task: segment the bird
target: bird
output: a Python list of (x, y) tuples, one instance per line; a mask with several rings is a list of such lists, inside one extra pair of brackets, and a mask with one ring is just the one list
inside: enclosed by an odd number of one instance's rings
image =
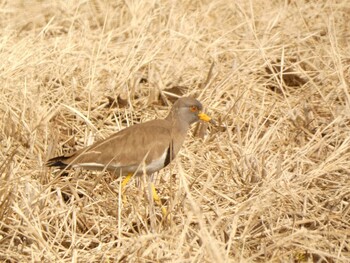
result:
[[(191, 124), (201, 120), (207, 122), (212, 122), (212, 118), (202, 112), (203, 108), (202, 104), (197, 99), (190, 97), (180, 97), (173, 105), (166, 118), (162, 119), (157, 119), (133, 125), (123, 129), (107, 138), (70, 154), (55, 157), (48, 160), (46, 164), (49, 167), (57, 167), (61, 169), (82, 168), (88, 170), (107, 170), (117, 175), (126, 176), (123, 180), (121, 184), (123, 190), (133, 176), (144, 174), (151, 175), (167, 166), (177, 155), (185, 140), (186, 136)], [(151, 184), (152, 195), (155, 202), (162, 208), (162, 212), (164, 216), (167, 214), (166, 208), (162, 206), (160, 199), (152, 181)]]

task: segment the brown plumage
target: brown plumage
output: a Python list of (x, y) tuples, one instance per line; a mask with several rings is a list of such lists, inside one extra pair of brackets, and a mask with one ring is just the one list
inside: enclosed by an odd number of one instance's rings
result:
[(177, 100), (174, 104), (168, 115), (165, 119), (154, 120), (128, 127), (112, 135), (107, 139), (97, 142), (90, 146), (80, 149), (72, 154), (56, 157), (51, 159), (47, 162), (47, 166), (57, 166), (61, 168), (80, 167), (86, 169), (99, 170), (106, 169), (124, 175), (132, 173), (139, 174), (145, 171), (150, 174), (161, 169), (170, 163), (175, 157), (179, 151), (185, 139), (188, 130), (191, 124), (199, 120), (210, 121), (210, 117), (201, 112), (202, 106), (198, 100), (188, 97), (184, 97)]

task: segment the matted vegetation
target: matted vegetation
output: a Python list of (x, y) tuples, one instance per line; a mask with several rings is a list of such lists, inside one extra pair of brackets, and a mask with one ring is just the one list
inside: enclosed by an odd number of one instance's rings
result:
[[(0, 173), (0, 261), (5, 262), (350, 262), (350, 108), (349, 83), (350, 73), (350, 4), (349, 0), (317, 1), (229, 1), (225, 0), (209, 1), (51, 1), (18, 0), (0, 2), (0, 119)], [(193, 127), (176, 161), (155, 176), (156, 185), (170, 213), (169, 219), (162, 218), (160, 208), (148, 200), (148, 177), (135, 178), (126, 189), (127, 200), (123, 203), (120, 191), (120, 179), (108, 173), (76, 170), (63, 175), (58, 171), (44, 167), (48, 158), (78, 149), (132, 124), (165, 116), (175, 95), (189, 95), (198, 98), (203, 104), (207, 113), (217, 120), (217, 127)]]

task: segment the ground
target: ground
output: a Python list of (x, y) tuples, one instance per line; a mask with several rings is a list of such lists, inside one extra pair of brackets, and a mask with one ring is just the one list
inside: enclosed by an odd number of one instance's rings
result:
[[(350, 262), (350, 97), (349, 90), (350, 68), (350, 2), (346, 0), (246, 1), (206, 0), (166, 1), (62, 1), (17, 0), (0, 2), (0, 145), (0, 261), (5, 262)], [(79, 149), (132, 124), (165, 117), (174, 100), (180, 96), (194, 96), (203, 103), (205, 112), (216, 120), (216, 125), (194, 124), (179, 155), (171, 165), (154, 176), (155, 184), (169, 213), (167, 218), (163, 217), (159, 206), (153, 204), (149, 197), (149, 176), (134, 178), (126, 187), (124, 202), (120, 189), (121, 177), (105, 172), (73, 170), (63, 174), (44, 165), (49, 158)]]

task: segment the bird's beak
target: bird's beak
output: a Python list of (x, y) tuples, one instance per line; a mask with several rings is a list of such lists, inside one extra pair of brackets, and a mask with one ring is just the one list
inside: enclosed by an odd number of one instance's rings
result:
[(198, 114), (199, 119), (207, 122), (210, 122), (212, 118), (207, 115), (206, 114), (201, 112), (201, 113)]

